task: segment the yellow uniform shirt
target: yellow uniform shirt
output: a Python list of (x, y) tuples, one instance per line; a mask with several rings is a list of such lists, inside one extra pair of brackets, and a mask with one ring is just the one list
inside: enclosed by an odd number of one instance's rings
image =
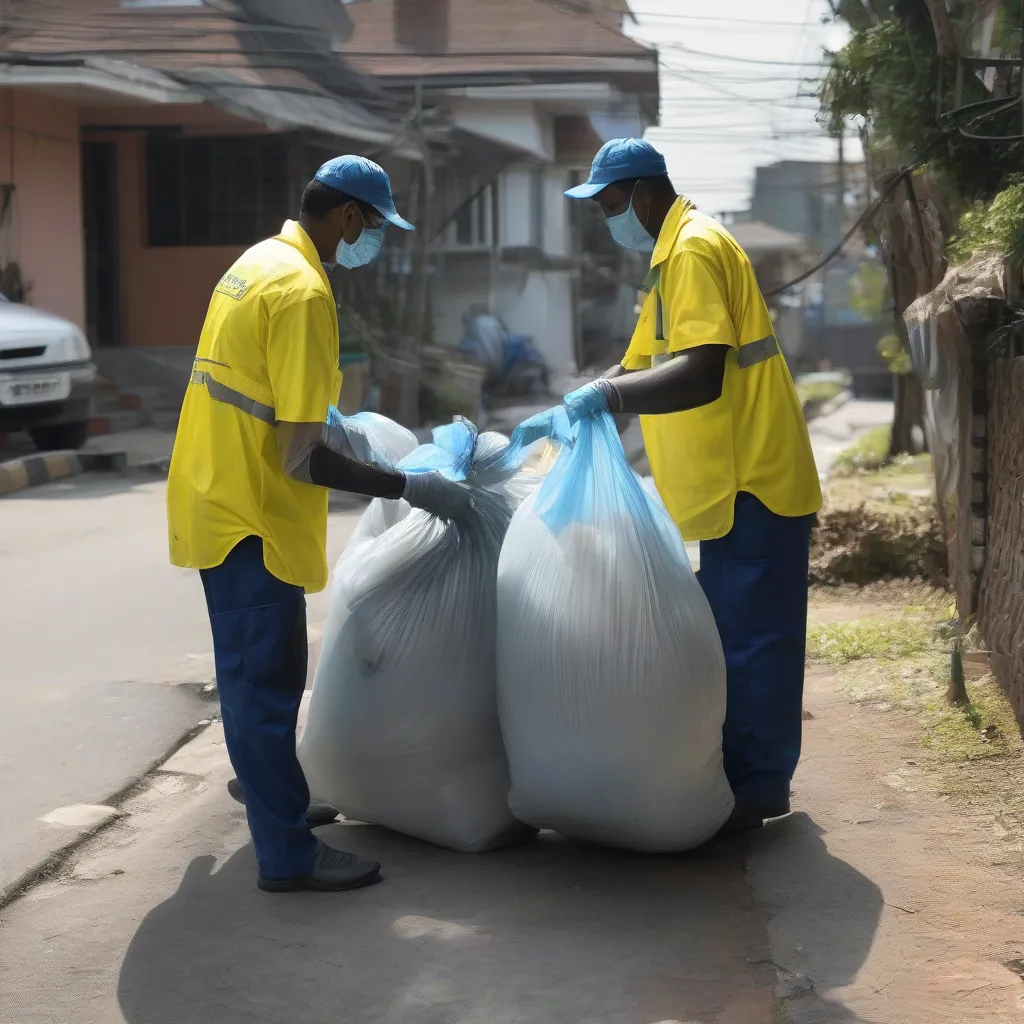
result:
[(821, 508), (821, 490), (802, 408), (751, 265), (743, 250), (724, 228), (680, 196), (668, 214), (653, 252), (641, 315), (622, 364), (628, 370), (646, 369), (677, 352), (711, 343), (729, 346), (721, 398), (706, 406), (678, 413), (640, 417), (654, 483), (687, 541), (716, 539), (732, 529), (734, 500), (738, 490), (752, 493), (776, 514), (795, 517), (814, 513)]
[(167, 491), (170, 556), (174, 566), (202, 569), (220, 565), (238, 542), (251, 534), (263, 538), (266, 568), (277, 578), (313, 593), (325, 588), (328, 576), (326, 549), (328, 490), (296, 481), (284, 474), (275, 437), (275, 421), (324, 423), (331, 403), (338, 400), (341, 381), (337, 316), (331, 287), (313, 243), (297, 223), (288, 221), (279, 236), (257, 244), (241, 256), (219, 282), (212, 297), (182, 409), (170, 467)]

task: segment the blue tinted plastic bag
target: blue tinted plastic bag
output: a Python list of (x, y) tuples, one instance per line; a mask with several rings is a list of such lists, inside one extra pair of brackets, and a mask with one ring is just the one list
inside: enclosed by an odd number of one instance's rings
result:
[(336, 407), (332, 406), (328, 410), (327, 427), (342, 430), (350, 449), (349, 455), (360, 462), (388, 467), (393, 467), (417, 448), (418, 442), (412, 431), (388, 418), (372, 412), (362, 412), (349, 416), (342, 415)]
[(433, 443), (418, 448), (398, 464), (407, 473), (439, 470), (473, 489), (474, 506), (462, 521), (444, 522), (401, 501), (373, 501), (362, 518), (336, 568), (331, 603), (299, 756), (312, 792), (338, 807), (346, 817), (378, 824), (430, 842), (468, 852), (481, 852), (527, 832), (508, 811), (508, 770), (499, 729), (496, 704), (495, 597), (498, 552), (515, 506), (535, 484), (503, 459), (508, 439), (493, 433), (481, 435), (465, 420), (435, 430)]
[(498, 709), (511, 773), (510, 808), (519, 820), (591, 841), (642, 851), (677, 851), (697, 846), (714, 835), (730, 815), (734, 800), (724, 774), (721, 744), (726, 701), (724, 656), (710, 608), (691, 569), (679, 532), (661, 502), (647, 492), (629, 465), (610, 415), (583, 419), (542, 485), (519, 507), (507, 531), (498, 566)]

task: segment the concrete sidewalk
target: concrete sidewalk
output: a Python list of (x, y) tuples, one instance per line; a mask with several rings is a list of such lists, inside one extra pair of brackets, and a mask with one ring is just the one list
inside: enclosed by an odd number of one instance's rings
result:
[(231, 772), (217, 726), (210, 729), (167, 763), (123, 806), (120, 820), (85, 846), (71, 866), (6, 909), (0, 926), (4, 980), (0, 992), (0, 1019), (21, 1024), (317, 1024), (330, 1021), (388, 1024), (825, 1024), (837, 1022), (1008, 1024), (1024, 1013), (1024, 987), (1013, 964), (1024, 963), (1019, 876), (976, 856), (969, 833), (985, 823), (966, 821), (939, 800), (889, 782), (914, 752), (876, 714), (838, 698), (831, 678), (815, 670), (808, 680), (806, 753), (795, 784), (797, 814), (745, 840), (721, 842), (684, 857), (635, 857), (546, 836), (514, 850), (478, 856), (456, 854), (354, 822), (321, 830), (328, 842), (377, 858), (384, 864), (384, 883), (352, 894), (260, 894), (243, 814), (224, 791)]

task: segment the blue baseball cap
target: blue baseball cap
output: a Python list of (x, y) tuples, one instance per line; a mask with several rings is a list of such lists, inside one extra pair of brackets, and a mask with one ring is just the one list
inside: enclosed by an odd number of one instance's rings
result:
[(343, 155), (332, 159), (323, 164), (316, 173), (315, 179), (349, 196), (373, 207), (390, 223), (404, 230), (414, 230), (413, 225), (399, 215), (395, 206), (388, 175), (380, 165), (366, 158), (354, 155)]
[(610, 185), (618, 181), (668, 175), (664, 157), (648, 142), (636, 138), (612, 139), (603, 145), (594, 158), (589, 178), (586, 182), (566, 191), (565, 196), (574, 199), (590, 199)]

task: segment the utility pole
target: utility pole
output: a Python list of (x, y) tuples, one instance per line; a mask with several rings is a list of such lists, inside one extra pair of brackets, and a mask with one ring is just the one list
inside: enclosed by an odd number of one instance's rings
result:
[(841, 132), (838, 138), (837, 169), (837, 208), (839, 221), (837, 242), (842, 239), (845, 234), (845, 198), (846, 190), (844, 148), (844, 132)]
[[(841, 131), (837, 140), (837, 155), (835, 189), (836, 223), (837, 232), (836, 243), (840, 242), (845, 234), (846, 211), (845, 206), (846, 184), (844, 144), (845, 131)], [(821, 335), (820, 340), (819, 362), (824, 362), (828, 347), (827, 341), (828, 319), (828, 281), (829, 271), (827, 266), (822, 273)]]

